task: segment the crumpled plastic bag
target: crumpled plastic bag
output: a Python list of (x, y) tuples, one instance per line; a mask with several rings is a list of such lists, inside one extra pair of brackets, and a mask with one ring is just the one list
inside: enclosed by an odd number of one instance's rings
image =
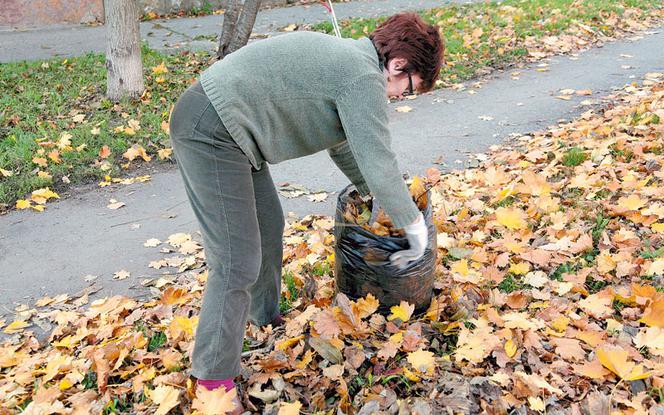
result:
[(392, 253), (408, 248), (408, 240), (404, 237), (379, 236), (354, 223), (349, 223), (344, 217), (344, 212), (348, 203), (357, 198), (357, 193), (353, 185), (349, 185), (338, 196), (335, 223), (335, 275), (337, 290), (354, 300), (363, 297), (370, 293), (380, 301), (380, 312), (387, 312), (391, 306), (400, 304), (402, 300), (414, 305), (417, 311), (426, 310), (430, 303), (433, 291), (437, 250), (436, 228), (434, 223), (430, 202), (422, 211), (428, 230), (428, 243), (424, 254), (420, 259), (410, 262), (407, 267), (401, 270), (391, 264), (389, 258)]

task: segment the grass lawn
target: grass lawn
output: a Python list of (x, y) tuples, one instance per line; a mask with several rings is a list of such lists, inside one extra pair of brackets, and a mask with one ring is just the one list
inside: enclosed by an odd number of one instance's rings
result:
[[(0, 66), (0, 169), (0, 204), (13, 204), (16, 200), (37, 189), (49, 186), (57, 191), (72, 183), (79, 183), (98, 179), (108, 175), (115, 178), (126, 167), (139, 162), (121, 157), (132, 145), (140, 154), (142, 149), (155, 158), (159, 158), (158, 150), (168, 148), (167, 122), (170, 110), (177, 98), (209, 63), (207, 54), (191, 54), (165, 55), (143, 47), (143, 55), (146, 91), (141, 100), (114, 103), (105, 98), (106, 78), (105, 59), (103, 55), (91, 54), (76, 58), (4, 64)], [(162, 151), (161, 156), (166, 160), (168, 153)]]
[[(59, 192), (72, 184), (94, 181), (109, 176), (115, 178), (143, 162), (169, 159), (167, 124), (170, 109), (181, 93), (215, 58), (206, 53), (166, 55), (143, 47), (146, 92), (141, 100), (112, 103), (104, 97), (106, 72), (103, 55), (90, 54), (76, 58), (5, 64), (0, 65), (0, 213), (18, 205), (42, 209), (47, 191), (30, 196), (33, 191), (46, 188)], [(591, 0), (583, 1), (561, 0), (506, 0), (500, 4), (492, 3), (447, 6), (419, 12), (427, 21), (439, 25), (445, 37), (447, 64), (441, 72), (441, 86), (453, 84), (508, 65), (557, 53), (568, 52), (621, 33), (638, 30), (662, 20), (662, 9), (658, 0)], [(382, 19), (353, 19), (340, 22), (344, 36), (361, 37), (373, 30)], [(314, 30), (331, 32), (331, 24), (314, 25)], [(33, 199), (26, 203), (20, 199)]]

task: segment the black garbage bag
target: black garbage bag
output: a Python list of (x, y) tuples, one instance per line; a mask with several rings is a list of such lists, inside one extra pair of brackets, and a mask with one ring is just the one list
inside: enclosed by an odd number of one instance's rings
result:
[[(354, 187), (350, 185), (339, 194), (335, 222), (335, 275), (337, 290), (354, 300), (365, 296), (371, 292), (380, 302), (380, 312), (387, 312), (392, 305), (398, 305), (403, 300), (415, 305), (416, 311), (422, 311), (428, 308), (432, 296), (437, 252), (435, 227), (430, 203), (428, 201), (422, 212), (429, 231), (429, 240), (423, 257), (409, 263), (407, 267), (401, 270), (391, 264), (389, 258), (392, 253), (408, 248), (408, 240), (404, 237), (379, 236), (354, 223), (350, 223), (343, 217), (347, 204), (359, 197)], [(427, 193), (427, 201), (431, 199)]]

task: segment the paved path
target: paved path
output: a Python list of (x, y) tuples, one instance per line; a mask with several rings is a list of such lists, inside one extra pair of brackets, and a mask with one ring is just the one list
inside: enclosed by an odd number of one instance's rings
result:
[[(153, 176), (152, 182), (79, 193), (68, 199), (48, 205), (46, 212), (13, 212), (0, 218), (0, 314), (13, 308), (15, 304), (39, 297), (44, 294), (73, 293), (87, 285), (83, 277), (87, 274), (99, 275), (104, 289), (101, 294), (134, 293), (129, 287), (137, 284), (139, 276), (157, 276), (159, 271), (146, 267), (149, 262), (161, 257), (157, 250), (142, 247), (143, 242), (152, 237), (164, 240), (174, 232), (196, 232), (197, 226), (185, 196), (178, 171), (173, 169)], [(538, 72), (533, 68), (520, 70), (519, 80), (512, 79), (512, 72), (498, 73), (481, 88), (462, 91), (440, 90), (405, 103), (414, 109), (408, 113), (397, 113), (394, 108), (402, 103), (391, 105), (393, 146), (403, 170), (414, 174), (421, 173), (439, 158), (452, 167), (462, 167), (457, 161), (464, 160), (467, 153), (481, 152), (514, 133), (524, 133), (554, 124), (561, 118), (569, 119), (588, 109), (579, 102), (591, 98), (599, 101), (600, 97), (653, 71), (664, 72), (664, 31), (660, 30), (635, 41), (622, 41), (583, 53), (578, 58), (558, 57), (550, 60), (550, 72)], [(348, 183), (323, 152), (316, 155), (272, 166), (275, 182), (298, 183), (315, 190), (337, 191)], [(333, 214), (334, 194), (325, 203), (310, 203), (304, 197), (283, 200), (284, 210), (303, 215), (310, 213)], [(557, 91), (564, 88), (593, 89), (593, 97), (575, 97), (570, 101), (556, 100)], [(110, 197), (125, 202), (127, 207), (114, 211), (106, 208)], [(122, 269), (130, 271), (131, 277), (122, 281), (112, 281), (112, 273)]]
[[(90, 27), (78, 25), (70, 26), (56, 26), (46, 29), (23, 31), (0, 31), (0, 63), (4, 62), (80, 55), (89, 52), (105, 52), (105, 28), (101, 26)], [(152, 48), (160, 50), (187, 49), (215, 49), (216, 41), (209, 40), (216, 38), (221, 30), (223, 16), (212, 15), (202, 17), (159, 20), (141, 23), (141, 38), (148, 42)], [(375, 0), (371, 1), (356, 1), (334, 4), (338, 19), (353, 17), (367, 17), (389, 15), (400, 11), (425, 9), (440, 6), (446, 3), (468, 3), (479, 0)], [(315, 23), (329, 19), (326, 9), (320, 4), (271, 9), (259, 11), (253, 33), (264, 34), (273, 34), (289, 24)]]

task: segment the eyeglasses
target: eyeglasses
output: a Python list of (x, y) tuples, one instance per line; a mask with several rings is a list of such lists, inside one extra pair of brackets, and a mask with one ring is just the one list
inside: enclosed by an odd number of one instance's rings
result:
[(404, 91), (403, 95), (406, 96), (414, 95), (413, 83), (412, 76), (410, 71), (406, 71), (406, 72), (408, 76), (409, 83), (408, 90), (406, 91)]

